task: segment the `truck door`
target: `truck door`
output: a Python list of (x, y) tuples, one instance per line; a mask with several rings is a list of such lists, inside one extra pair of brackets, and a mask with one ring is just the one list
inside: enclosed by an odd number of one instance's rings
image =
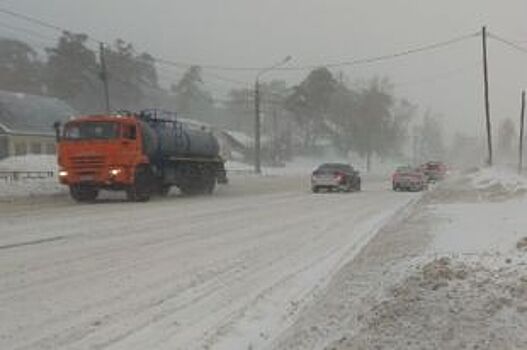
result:
[(139, 146), (137, 140), (137, 129), (135, 125), (124, 124), (123, 129), (123, 136), (121, 142), (121, 151), (122, 159), (124, 163), (130, 165), (134, 165), (137, 160), (139, 153)]

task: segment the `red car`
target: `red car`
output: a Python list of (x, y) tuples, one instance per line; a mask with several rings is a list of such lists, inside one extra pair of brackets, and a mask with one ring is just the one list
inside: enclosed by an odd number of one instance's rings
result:
[(447, 172), (447, 168), (445, 164), (441, 162), (435, 161), (431, 161), (422, 165), (421, 169), (422, 168), (424, 172), (427, 177), (429, 182), (436, 182), (444, 180), (446, 176)]
[(411, 167), (398, 167), (392, 177), (392, 186), (394, 191), (422, 191), (427, 189), (427, 177), (420, 169), (416, 169)]

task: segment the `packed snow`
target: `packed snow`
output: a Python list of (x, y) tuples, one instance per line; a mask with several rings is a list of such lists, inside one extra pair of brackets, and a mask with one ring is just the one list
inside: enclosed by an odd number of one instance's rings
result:
[(414, 203), (420, 195), (399, 195), (388, 190), (389, 182), (365, 182), (363, 193), (314, 195), (310, 191), (308, 176), (235, 176), (228, 186), (221, 186), (213, 196), (185, 197), (175, 195), (145, 203), (132, 203), (103, 199), (91, 205), (76, 205), (65, 196), (48, 200), (0, 203), (0, 307), (2, 314), (0, 325), (0, 348), (4, 349), (234, 349), (265, 348), (295, 320), (300, 312), (325, 290), (332, 277), (370, 241), (381, 227), (400, 211)]
[[(211, 197), (186, 198), (174, 195), (142, 205), (104, 198), (93, 205), (75, 205), (52, 178), (40, 183), (1, 183), (0, 189), (11, 188), (14, 196), (26, 196), (26, 201), (0, 201), (0, 307), (4, 321), (0, 322), (0, 348), (19, 349), (284, 349), (335, 349), (340, 350), (380, 348), (393, 349), (527, 349), (527, 235), (525, 215), (527, 179), (508, 170), (487, 168), (457, 173), (425, 194), (393, 193), (385, 177), (367, 176), (363, 193), (314, 195), (309, 192), (309, 174), (317, 163), (300, 159), (284, 168), (264, 168), (263, 176), (250, 175), (251, 165), (228, 162), (233, 181)], [(0, 163), (1, 170), (56, 170), (55, 157), (8, 159)], [(42, 186), (46, 182), (54, 184), (55, 188)]]

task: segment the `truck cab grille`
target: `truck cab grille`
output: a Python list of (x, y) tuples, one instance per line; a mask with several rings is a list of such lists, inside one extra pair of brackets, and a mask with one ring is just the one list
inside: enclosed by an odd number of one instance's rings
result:
[(105, 156), (97, 156), (77, 156), (71, 158), (72, 170), (78, 175), (95, 175), (100, 173), (104, 167), (105, 163)]

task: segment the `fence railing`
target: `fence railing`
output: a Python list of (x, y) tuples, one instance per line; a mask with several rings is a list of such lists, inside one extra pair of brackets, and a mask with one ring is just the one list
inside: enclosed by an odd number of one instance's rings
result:
[[(10, 182), (11, 181), (34, 180), (51, 178), (55, 176), (55, 172), (51, 171), (0, 171), (0, 181)], [(240, 175), (249, 174), (254, 174), (254, 170), (248, 169), (228, 169), (226, 174), (236, 174)]]
[(227, 175), (232, 174), (242, 174), (240, 175), (249, 174), (253, 174), (255, 173), (254, 170), (248, 169), (226, 169)]
[(43, 179), (54, 177), (55, 173), (52, 171), (0, 171), (0, 180), (3, 180), (7, 182), (12, 181), (30, 180)]

